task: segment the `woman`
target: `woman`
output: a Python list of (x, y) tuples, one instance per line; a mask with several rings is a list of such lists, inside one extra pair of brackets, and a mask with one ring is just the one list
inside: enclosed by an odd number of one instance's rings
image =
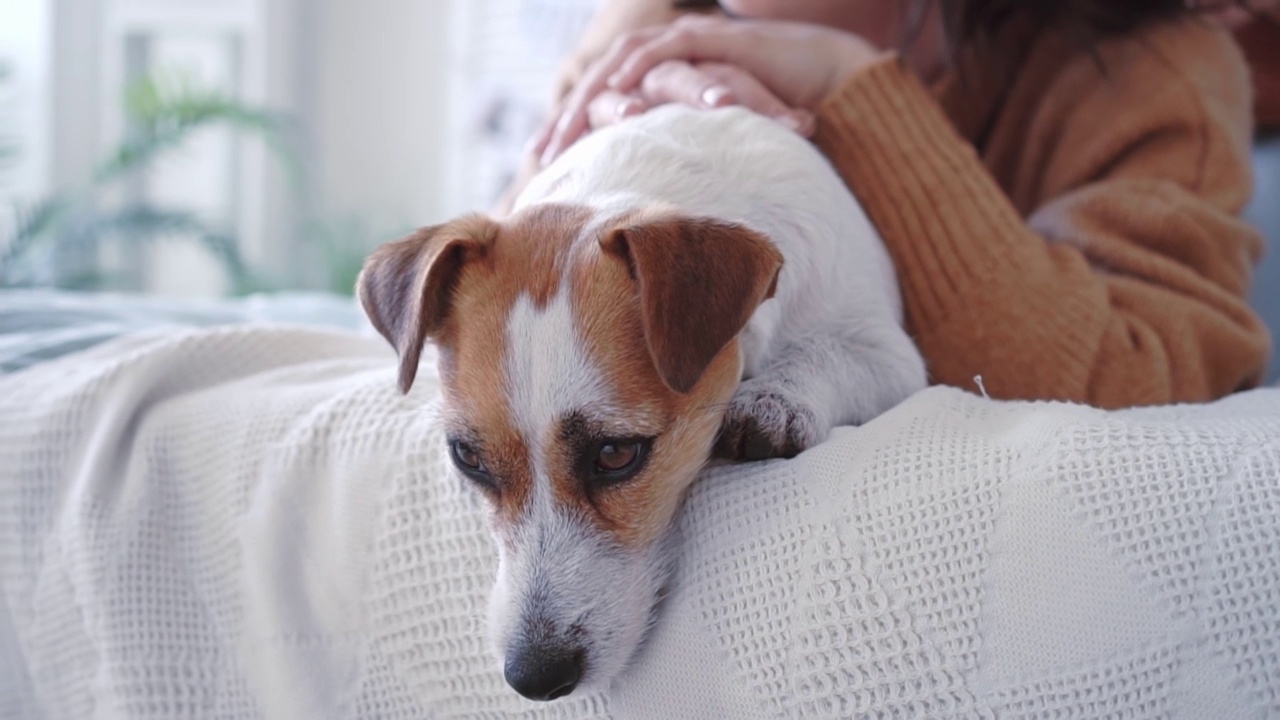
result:
[(979, 374), (992, 397), (1073, 400), (1108, 407), (1211, 399), (1259, 383), (1270, 351), (1269, 334), (1245, 301), (1252, 269), (1263, 249), (1259, 236), (1237, 216), (1251, 194), (1249, 72), (1227, 31), (1180, 0), (1078, 0), (1048, 3), (1013, 0), (722, 0), (723, 12), (624, 32), (619, 27), (665, 19), (660, 0), (625, 0), (596, 38), (622, 33), (581, 76), (536, 145), (546, 162), (583, 133), (667, 101), (705, 107), (742, 103), (811, 136), (860, 199), (897, 263), (908, 327), (924, 353), (934, 382), (972, 388)]

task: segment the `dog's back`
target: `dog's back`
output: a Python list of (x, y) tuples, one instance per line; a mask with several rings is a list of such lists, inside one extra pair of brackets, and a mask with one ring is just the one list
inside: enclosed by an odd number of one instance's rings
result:
[(536, 179), (517, 200), (516, 209), (539, 203), (560, 203), (593, 207), (604, 218), (643, 208), (658, 207), (740, 223), (767, 235), (786, 257), (774, 299), (763, 304), (742, 337), (748, 375), (771, 358), (769, 349), (788, 343), (787, 334), (812, 332), (814, 326), (877, 323), (893, 328), (901, 324), (901, 307), (892, 264), (868, 218), (828, 162), (809, 142), (771, 120), (739, 107), (705, 111), (672, 104), (585, 137)]

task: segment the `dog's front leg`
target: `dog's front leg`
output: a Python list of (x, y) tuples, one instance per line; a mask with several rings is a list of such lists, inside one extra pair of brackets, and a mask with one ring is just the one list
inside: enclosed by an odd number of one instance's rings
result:
[(760, 373), (742, 381), (727, 409), (715, 450), (718, 457), (753, 460), (775, 457), (791, 457), (823, 441), (833, 426), (865, 423), (925, 386), (925, 368), (917, 349), (898, 327), (806, 336), (779, 349)]

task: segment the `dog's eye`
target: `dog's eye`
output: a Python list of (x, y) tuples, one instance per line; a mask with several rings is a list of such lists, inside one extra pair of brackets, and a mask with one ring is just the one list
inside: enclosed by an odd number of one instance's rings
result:
[(619, 440), (609, 439), (596, 445), (593, 459), (592, 475), (598, 480), (611, 484), (624, 481), (638, 473), (646, 461), (651, 441), (644, 439), (633, 439)]
[(479, 471), (483, 469), (482, 462), (478, 453), (473, 447), (466, 443), (459, 441), (452, 441), (452, 452), (454, 460), (465, 470), (475, 471)]
[(469, 444), (459, 440), (450, 440), (450, 456), (456, 467), (468, 478), (486, 490), (497, 492), (499, 487), (485, 465), (479, 451)]
[(640, 443), (634, 442), (630, 443), (606, 443), (601, 446), (596, 459), (596, 466), (599, 471), (606, 472), (618, 472), (624, 470), (636, 460), (640, 453)]

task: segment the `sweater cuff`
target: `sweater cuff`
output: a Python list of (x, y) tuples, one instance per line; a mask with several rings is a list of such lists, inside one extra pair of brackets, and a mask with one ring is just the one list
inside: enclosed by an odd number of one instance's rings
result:
[(928, 331), (945, 321), (947, 315), (987, 278), (1021, 272), (1023, 264), (1035, 262), (1036, 251), (1028, 253), (1025, 222), (978, 158), (975, 149), (962, 138), (925, 87), (892, 56), (855, 74), (819, 106), (815, 141), (852, 190), (879, 231), (897, 267), (908, 316), (916, 332)]

